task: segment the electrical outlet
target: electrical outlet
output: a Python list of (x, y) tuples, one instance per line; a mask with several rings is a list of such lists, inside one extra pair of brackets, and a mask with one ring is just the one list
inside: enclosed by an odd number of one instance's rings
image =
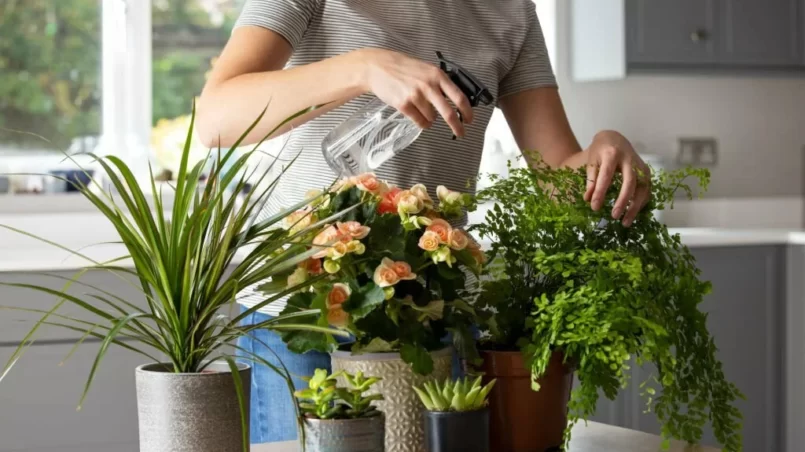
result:
[(718, 162), (718, 146), (716, 138), (680, 138), (677, 159), (677, 163), (680, 165), (705, 166), (712, 167), (716, 166)]

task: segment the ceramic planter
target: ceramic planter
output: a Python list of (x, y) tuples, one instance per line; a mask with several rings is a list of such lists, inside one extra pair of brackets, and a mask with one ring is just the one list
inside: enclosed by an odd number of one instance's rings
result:
[[(179, 374), (167, 372), (165, 364), (151, 364), (138, 367), (136, 371), (136, 379), (139, 425), (140, 452), (243, 452), (243, 433), (241, 421), (241, 412), (233, 377), (227, 363), (214, 363), (207, 368), (208, 372), (193, 374)], [(249, 406), (251, 370), (248, 365), (238, 364), (248, 414)]]
[(364, 374), (383, 378), (373, 388), (370, 393), (382, 393), (386, 400), (374, 403), (386, 416), (385, 452), (425, 452), (424, 430), (421, 415), (422, 404), (412, 387), (421, 386), (424, 382), (435, 378), (441, 380), (451, 376), (452, 364), (452, 348), (431, 353), (434, 363), (434, 369), (430, 376), (417, 375), (411, 370), (410, 365), (404, 362), (398, 353), (387, 353), (365, 354), (354, 356), (349, 352), (336, 352), (332, 354), (332, 372), (343, 370), (353, 374), (361, 370)]
[(573, 373), (571, 368), (563, 363), (563, 355), (557, 352), (552, 355), (546, 374), (538, 381), (541, 386), (540, 391), (532, 391), (530, 370), (525, 367), (522, 355), (519, 351), (513, 352), (484, 351), (481, 354), (484, 361), (482, 369), (485, 380), (497, 379), (496, 385), (489, 397), (490, 419), (490, 450), (497, 452), (544, 452), (550, 450), (559, 450), (563, 440), (563, 433), (567, 425), (567, 409), (573, 382)]
[(385, 420), (382, 415), (370, 418), (343, 420), (329, 420), (305, 419), (305, 451), (310, 452), (384, 452)]
[(439, 412), (427, 411), (423, 413), (426, 443), (428, 452), (449, 452), (460, 451), (489, 452), (489, 408), (466, 412)]

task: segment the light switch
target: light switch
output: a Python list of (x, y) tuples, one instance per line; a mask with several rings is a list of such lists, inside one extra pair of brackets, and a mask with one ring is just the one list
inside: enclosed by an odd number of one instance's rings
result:
[(716, 166), (718, 162), (718, 146), (716, 138), (680, 138), (677, 159), (677, 163), (680, 165), (705, 166), (712, 167)]

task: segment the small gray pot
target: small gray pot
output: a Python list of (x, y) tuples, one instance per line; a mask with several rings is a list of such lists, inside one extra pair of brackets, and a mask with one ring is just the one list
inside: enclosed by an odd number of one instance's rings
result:
[(374, 417), (361, 419), (333, 420), (305, 419), (305, 452), (384, 452), (385, 442), (385, 419), (382, 415)]
[[(233, 377), (226, 362), (211, 364), (204, 373), (192, 374), (171, 373), (169, 366), (162, 364), (151, 364), (136, 368), (136, 379), (139, 425), (140, 452), (243, 452), (243, 433), (241, 421), (241, 412)], [(245, 399), (247, 417), (249, 410), (251, 369), (248, 365), (239, 363), (239, 372)]]

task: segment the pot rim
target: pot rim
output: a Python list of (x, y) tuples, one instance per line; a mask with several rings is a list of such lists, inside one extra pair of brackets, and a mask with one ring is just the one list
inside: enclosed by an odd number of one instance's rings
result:
[(446, 418), (453, 417), (468, 417), (486, 414), (490, 412), (488, 404), (482, 408), (477, 410), (456, 412), (458, 411), (433, 411), (425, 409), (423, 411), (425, 416)]
[(308, 418), (304, 418), (305, 423), (321, 424), (340, 423), (346, 424), (347, 423), (379, 422), (380, 420), (384, 425), (385, 421), (385, 414), (381, 412), (380, 416), (375, 416), (366, 418), (348, 419), (326, 419)]
[[(171, 366), (171, 363), (148, 363), (136, 367), (135, 371), (137, 374), (182, 377), (212, 377), (231, 374), (228, 364), (224, 361), (218, 361), (211, 363), (209, 367), (221, 365), (226, 367), (220, 370), (191, 373), (187, 372), (179, 373), (167, 371), (162, 371), (154, 370), (154, 368), (161, 366)], [(242, 373), (251, 369), (250, 365), (246, 363), (236, 362), (239, 372)]]
[[(398, 360), (402, 359), (400, 352), (389, 352), (365, 353), (356, 355), (349, 351), (342, 351), (338, 350), (331, 353), (331, 357), (349, 361), (383, 361)], [(451, 346), (447, 346), (441, 349), (428, 352), (434, 357), (440, 357), (452, 355), (453, 349)]]

